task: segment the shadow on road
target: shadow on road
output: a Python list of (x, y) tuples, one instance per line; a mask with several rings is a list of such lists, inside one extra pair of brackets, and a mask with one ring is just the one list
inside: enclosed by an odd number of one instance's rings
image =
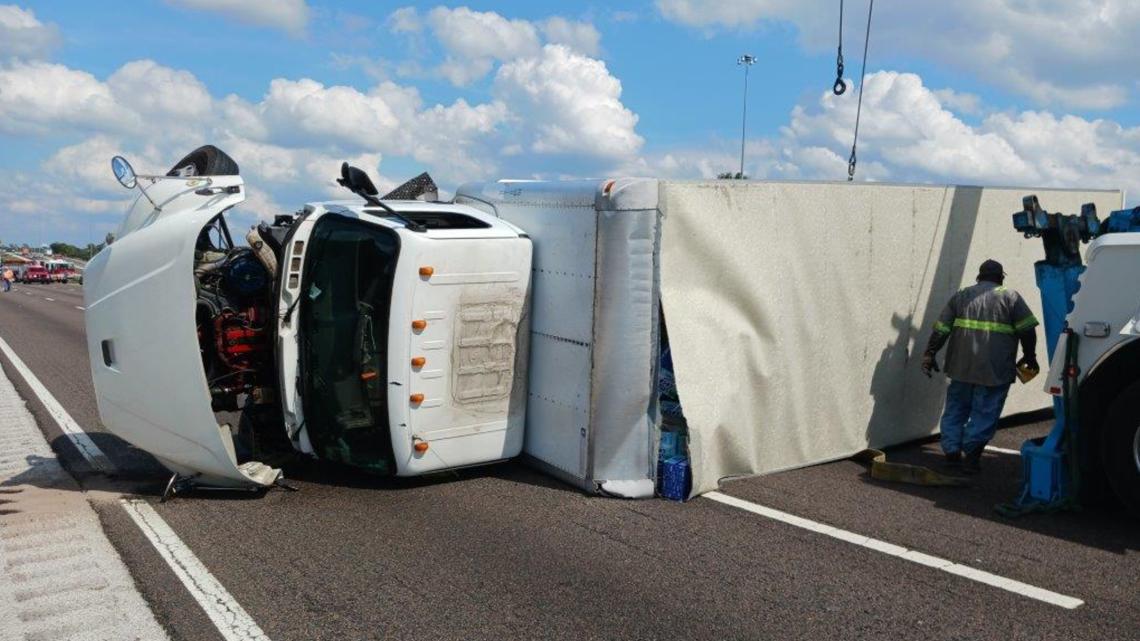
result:
[[(60, 455), (58, 459), (35, 456), (27, 457), (28, 469), (0, 485), (27, 485), (57, 488), (43, 472), (45, 464), (63, 465), (79, 483), (83, 490), (112, 491), (140, 496), (161, 496), (172, 473), (151, 456), (116, 436), (106, 433), (89, 433), (91, 440), (114, 461), (116, 468), (114, 474), (106, 475), (91, 471), (71, 441), (63, 435), (52, 440), (52, 449)], [(286, 483), (303, 491), (305, 484), (391, 492), (484, 479), (496, 479), (507, 483), (528, 485), (576, 493), (581, 490), (551, 478), (517, 461), (461, 469), (420, 477), (391, 477), (378, 475), (334, 463), (297, 457), (283, 464), (274, 462), (283, 468)], [(242, 500), (259, 500), (268, 490), (250, 490), (195, 489), (178, 493), (178, 499)], [(76, 488), (72, 485), (66, 485), (58, 489)]]
[[(1078, 512), (1063, 512), (1044, 514), (1029, 514), (1016, 518), (1006, 518), (995, 512), (995, 505), (1012, 501), (1021, 490), (1021, 460), (1019, 456), (987, 451), (982, 458), (983, 472), (974, 478), (969, 488), (929, 487), (879, 481), (871, 478), (868, 470), (859, 476), (867, 484), (927, 499), (935, 508), (985, 520), (1121, 555), (1140, 549), (1140, 521), (1113, 505), (1086, 506)], [(894, 462), (920, 465), (939, 470), (943, 459), (938, 449), (911, 445), (888, 449), (888, 459)]]
[(482, 479), (492, 479), (572, 492), (581, 492), (576, 488), (560, 482), (533, 469), (518, 461), (508, 461), (490, 465), (466, 468), (418, 477), (389, 477), (370, 474), (344, 466), (326, 462), (310, 460), (300, 460), (285, 467), (285, 474), (288, 479), (312, 484), (384, 491), (394, 491)]

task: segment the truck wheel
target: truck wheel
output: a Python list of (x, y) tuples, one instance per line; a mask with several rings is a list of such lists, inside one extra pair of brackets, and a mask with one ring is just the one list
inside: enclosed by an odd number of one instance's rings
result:
[(1140, 380), (1120, 391), (1110, 406), (1103, 424), (1102, 459), (1110, 485), (1125, 506), (1135, 514), (1140, 515)]

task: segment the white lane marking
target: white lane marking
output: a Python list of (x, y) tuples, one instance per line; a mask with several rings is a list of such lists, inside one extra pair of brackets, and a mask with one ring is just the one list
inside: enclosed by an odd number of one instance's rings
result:
[(120, 499), (121, 505), (209, 617), (226, 641), (270, 641), (267, 636), (249, 615), (183, 542), (154, 509), (141, 499)]
[(45, 297), (44, 300), (48, 301), (55, 302), (55, 299), (49, 297)]
[(701, 495), (706, 498), (768, 518), (899, 558), (940, 570), (1066, 609), (1075, 609), (1084, 604), (1082, 600), (1047, 590), (903, 547), (820, 523), (714, 491)]
[(1003, 454), (1019, 456), (1022, 454), (1019, 450), (1010, 449), (987, 445), (984, 449), (993, 452)]
[(75, 309), (82, 311), (85, 311), (85, 307), (81, 306), (75, 306)]
[(36, 395), (63, 432), (84, 457), (93, 469), (106, 473), (114, 472), (114, 466), (104, 453), (66, 411), (3, 338), (0, 338), (0, 349)]

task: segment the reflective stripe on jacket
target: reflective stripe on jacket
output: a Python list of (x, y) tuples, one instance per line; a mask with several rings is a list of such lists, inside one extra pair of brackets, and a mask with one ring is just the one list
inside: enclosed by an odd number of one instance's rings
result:
[(1016, 334), (1032, 330), (1039, 323), (1021, 296), (1013, 290), (985, 280), (964, 289), (953, 296), (934, 325), (934, 331), (949, 335), (946, 360), (944, 370), (951, 379), (979, 385), (993, 386), (1011, 383), (1015, 377), (1015, 364), (1018, 341)]

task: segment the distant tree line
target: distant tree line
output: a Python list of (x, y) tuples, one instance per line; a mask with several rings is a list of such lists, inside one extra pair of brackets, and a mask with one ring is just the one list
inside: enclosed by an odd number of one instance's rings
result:
[(86, 260), (98, 253), (105, 245), (90, 243), (84, 247), (80, 247), (66, 243), (60, 242), (54, 242), (49, 245), (54, 255), (83, 260)]

